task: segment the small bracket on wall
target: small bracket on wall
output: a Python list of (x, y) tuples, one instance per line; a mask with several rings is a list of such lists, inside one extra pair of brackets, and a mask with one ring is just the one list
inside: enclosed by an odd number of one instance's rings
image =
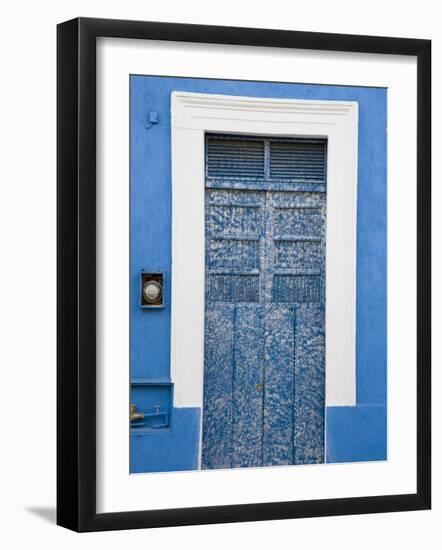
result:
[(145, 126), (146, 129), (150, 129), (151, 127), (159, 122), (159, 113), (156, 111), (154, 111), (153, 110), (148, 112), (147, 118)]

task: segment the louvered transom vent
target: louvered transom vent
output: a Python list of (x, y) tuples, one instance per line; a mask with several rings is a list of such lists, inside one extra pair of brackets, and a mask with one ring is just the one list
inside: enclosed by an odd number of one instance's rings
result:
[(217, 137), (209, 137), (207, 144), (207, 177), (212, 178), (231, 179), (229, 178), (260, 179), (264, 178), (264, 140), (241, 139)]
[(286, 142), (270, 141), (270, 179), (286, 179), (303, 182), (319, 183), (320, 184), (325, 183), (326, 172), (325, 157), (325, 143), (315, 142), (295, 142), (297, 141)]
[(322, 139), (278, 138), (269, 138), (216, 135), (211, 134), (206, 136), (206, 186), (211, 187), (223, 187), (243, 189), (262, 189), (304, 191), (314, 190), (325, 191), (326, 177), (326, 140)]

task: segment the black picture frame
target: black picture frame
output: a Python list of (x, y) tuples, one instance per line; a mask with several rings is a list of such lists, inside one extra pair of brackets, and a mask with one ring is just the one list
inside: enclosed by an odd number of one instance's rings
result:
[[(58, 229), (57, 250), (57, 416), (57, 524), (79, 532), (293, 518), (419, 510), (429, 509), (431, 505), (431, 181), (431, 40), (319, 33), (101, 19), (79, 18), (58, 25), (57, 32), (57, 120), (57, 225)], [(97, 37), (108, 37), (302, 49), (415, 56), (417, 60), (417, 355), (417, 493), (366, 497), (234, 505), (108, 513), (96, 513), (96, 251), (96, 47)]]

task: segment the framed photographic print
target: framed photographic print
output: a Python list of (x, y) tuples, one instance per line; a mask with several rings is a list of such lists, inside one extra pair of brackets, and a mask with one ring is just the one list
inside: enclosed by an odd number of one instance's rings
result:
[(431, 43), (424, 40), (79, 18), (58, 25), (58, 524), (79, 531), (87, 531), (428, 509), (430, 504), (430, 229)]

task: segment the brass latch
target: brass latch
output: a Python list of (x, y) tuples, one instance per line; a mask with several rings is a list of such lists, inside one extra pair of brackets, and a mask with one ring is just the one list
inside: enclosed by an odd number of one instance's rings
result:
[(130, 422), (136, 422), (144, 419), (144, 414), (136, 411), (136, 405), (134, 404), (130, 404)]

